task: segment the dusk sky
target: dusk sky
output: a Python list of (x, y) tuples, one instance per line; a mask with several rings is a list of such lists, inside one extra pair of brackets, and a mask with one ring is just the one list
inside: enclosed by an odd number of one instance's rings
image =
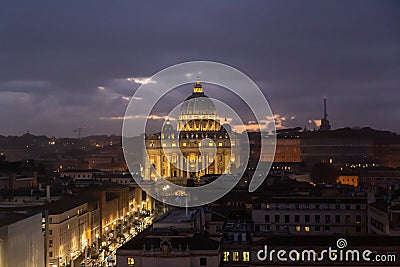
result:
[[(121, 133), (122, 121), (116, 118), (123, 116), (129, 99), (142, 80), (171, 65), (192, 60), (212, 60), (230, 65), (249, 75), (263, 91), (275, 115), (285, 127), (315, 127), (313, 120), (321, 119), (323, 98), (328, 97), (329, 119), (333, 128), (348, 126), (368, 126), (378, 129), (400, 132), (400, 2), (395, 1), (186, 1), (0, 1), (0, 135), (20, 135), (28, 130), (33, 134), (45, 134), (51, 136), (77, 136), (72, 131), (79, 127), (87, 127), (83, 135)], [(222, 91), (205, 89), (206, 93), (217, 98), (223, 96)], [(181, 94), (183, 99), (192, 92), (188, 86)]]

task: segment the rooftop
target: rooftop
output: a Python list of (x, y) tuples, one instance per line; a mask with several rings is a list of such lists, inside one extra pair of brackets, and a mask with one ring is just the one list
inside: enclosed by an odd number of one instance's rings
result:
[[(255, 243), (255, 245), (281, 246), (296, 247), (306, 247), (308, 246), (313, 247), (317, 246), (322, 247), (336, 246), (336, 243), (340, 236), (300, 236), (296, 235), (286, 236), (281, 235), (279, 236), (271, 236), (261, 240)], [(372, 246), (377, 247), (383, 247), (387, 246), (394, 247), (400, 247), (400, 236), (346, 236), (345, 239), (347, 240), (348, 248), (355, 247), (359, 246), (364, 247)]]
[(189, 222), (194, 220), (195, 211), (189, 211), (187, 215), (185, 210), (174, 210), (172, 211), (171, 211), (165, 216), (159, 219), (156, 223), (171, 223), (171, 224), (183, 222)]
[(20, 213), (13, 212), (9, 211), (11, 212), (0, 212), (0, 228), (4, 226), (5, 226), (16, 223), (17, 222), (25, 219), (31, 216), (31, 215)]
[(54, 202), (48, 203), (43, 207), (47, 210), (48, 210), (50, 215), (60, 214), (86, 203), (88, 203), (88, 201), (82, 198), (78, 197), (66, 196), (68, 197), (63, 197), (63, 198)]
[(388, 204), (385, 200), (381, 199), (377, 199), (376, 201), (370, 204), (370, 206), (378, 210), (386, 213), (388, 210), (387, 211)]
[(266, 200), (263, 202), (270, 203), (323, 203), (335, 203), (354, 204), (364, 204), (368, 203), (366, 198), (348, 197), (273, 197), (271, 198)]
[(154, 236), (138, 235), (122, 246), (117, 250), (117, 255), (119, 250), (138, 250), (142, 251), (143, 249), (150, 250), (151, 248), (159, 250), (160, 248), (160, 244), (166, 240), (171, 243), (172, 249), (179, 249), (179, 247), (183, 250), (189, 249), (190, 250), (217, 250), (219, 247), (219, 242), (216, 241), (204, 236), (200, 235), (195, 235), (191, 237), (158, 237)]

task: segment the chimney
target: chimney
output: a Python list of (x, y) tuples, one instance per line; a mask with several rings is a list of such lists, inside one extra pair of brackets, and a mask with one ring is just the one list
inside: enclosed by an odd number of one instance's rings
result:
[(46, 188), (46, 201), (49, 202), (51, 201), (51, 198), (50, 185), (47, 185)]

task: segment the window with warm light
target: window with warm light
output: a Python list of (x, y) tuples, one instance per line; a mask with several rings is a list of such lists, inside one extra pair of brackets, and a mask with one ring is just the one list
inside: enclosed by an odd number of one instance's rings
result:
[(250, 261), (250, 253), (248, 251), (244, 251), (243, 254), (243, 261), (247, 262)]
[(239, 252), (235, 251), (234, 253), (233, 251), (233, 261), (239, 261)]
[(176, 154), (172, 154), (171, 161), (173, 163), (177, 163), (177, 155)]
[(300, 226), (296, 226), (296, 231), (299, 232), (300, 232), (301, 229)]
[(306, 230), (304, 231), (309, 232), (310, 231), (310, 227), (307, 226), (303, 228)]
[(135, 261), (133, 257), (128, 257), (127, 260), (128, 265), (133, 266), (135, 263)]
[(223, 254), (223, 261), (225, 261), (225, 262), (229, 261), (229, 257), (230, 255), (229, 251), (225, 251)]

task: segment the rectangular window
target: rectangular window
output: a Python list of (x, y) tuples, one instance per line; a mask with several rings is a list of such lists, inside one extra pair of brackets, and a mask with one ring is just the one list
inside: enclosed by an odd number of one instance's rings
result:
[(243, 261), (246, 262), (250, 261), (250, 253), (248, 251), (244, 251), (243, 254)]
[(295, 221), (297, 224), (300, 220), (300, 216), (299, 215), (295, 215)]
[(229, 257), (230, 255), (229, 251), (225, 251), (223, 254), (223, 261), (225, 261), (225, 262), (229, 261)]
[(53, 240), (49, 240), (49, 247), (53, 247)]
[(135, 261), (133, 257), (128, 257), (127, 260), (128, 265), (132, 266), (133, 265), (135, 264)]
[(207, 258), (200, 258), (200, 266), (207, 266)]
[(345, 204), (347, 205), (345, 206), (346, 210), (350, 210), (350, 205), (349, 204)]
[(325, 223), (330, 223), (330, 215), (325, 215)]
[(336, 215), (335, 217), (335, 221), (336, 223), (340, 223), (340, 215)]
[(304, 231), (309, 232), (310, 231), (310, 227), (307, 226), (303, 228), (306, 230)]
[(172, 154), (172, 158), (171, 159), (172, 163), (177, 163), (177, 155), (176, 154)]
[(53, 231), (50, 229), (49, 232), (50, 237), (51, 236)]
[(361, 232), (361, 227), (359, 226), (356, 227), (356, 232)]
[(289, 215), (285, 215), (285, 223), (289, 223), (289, 219), (290, 219)]
[(315, 215), (315, 223), (320, 223), (320, 215)]
[(279, 222), (280, 220), (280, 216), (279, 215), (275, 215), (275, 222)]
[(320, 226), (315, 226), (315, 232), (320, 232)]
[(361, 209), (361, 206), (360, 205), (356, 205), (356, 209), (359, 210)]
[(265, 215), (265, 223), (269, 223), (270, 221), (270, 216), (269, 215)]
[(297, 232), (300, 232), (301, 228), (300, 226), (296, 226), (295, 228)]
[(239, 261), (239, 252), (235, 251), (234, 253), (233, 251), (233, 261)]
[(361, 223), (361, 217), (362, 216), (358, 215), (356, 217), (356, 223)]
[(310, 222), (310, 215), (305, 215), (305, 222), (308, 223)]

